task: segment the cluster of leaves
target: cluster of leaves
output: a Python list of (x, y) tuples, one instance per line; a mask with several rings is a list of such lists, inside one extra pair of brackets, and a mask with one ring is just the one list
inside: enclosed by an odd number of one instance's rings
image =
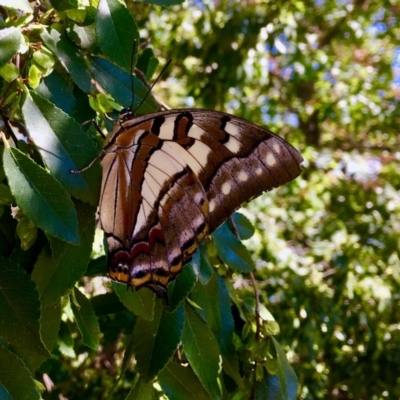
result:
[[(133, 78), (134, 95), (131, 90), (132, 42), (140, 37), (135, 21), (125, 6), (117, 0), (104, 0), (92, 5), (60, 1), (52, 2), (54, 9), (37, 3), (34, 9), (25, 1), (19, 0), (1, 9), (3, 16), (0, 45), (5, 51), (0, 55), (1, 103), (3, 126), (0, 177), (0, 386), (2, 398), (17, 399), (48, 397), (110, 398), (155, 398), (162, 393), (172, 399), (243, 398), (295, 398), (297, 389), (296, 378), (279, 343), (272, 337), (280, 331), (271, 314), (258, 303), (257, 293), (238, 294), (230, 282), (233, 273), (248, 273), (254, 268), (250, 255), (228, 225), (219, 228), (194, 259), (168, 288), (170, 304), (166, 307), (147, 290), (128, 292), (125, 287), (104, 282), (101, 288), (95, 288), (96, 275), (106, 275), (105, 255), (93, 259), (93, 245), (101, 169), (97, 164), (83, 174), (74, 175), (69, 172), (86, 167), (99, 153), (98, 134), (89, 124), (81, 125), (91, 118), (133, 105), (140, 114), (157, 110), (157, 104), (142, 81)], [(153, 52), (147, 47), (133, 62), (149, 80), (158, 64)], [(242, 239), (249, 238), (254, 231), (245, 216), (236, 215), (231, 222)], [(98, 120), (103, 127), (110, 128), (105, 121)]]
[[(280, 337), (291, 355), (290, 360), (298, 375), (301, 397), (310, 399), (327, 397), (379, 399), (399, 397), (399, 332), (400, 207), (399, 200), (400, 180), (398, 170), (400, 139), (398, 132), (400, 117), (399, 87), (393, 74), (399, 71), (398, 39), (400, 23), (398, 8), (392, 1), (360, 1), (271, 2), (197, 2), (197, 7), (190, 6), (176, 9), (173, 16), (152, 9), (143, 23), (160, 53), (177, 61), (171, 78), (163, 90), (177, 106), (190, 105), (221, 108), (254, 121), (264, 120), (274, 130), (287, 135), (291, 143), (301, 142), (313, 145), (302, 153), (308, 165), (296, 183), (252, 202), (248, 216), (256, 225), (256, 234), (249, 245), (257, 254), (259, 261), (255, 275), (261, 286), (262, 301), (274, 315), (283, 333)], [(242, 296), (252, 289), (245, 278), (241, 286)], [(163, 28), (170, 31), (171, 35), (162, 35)]]

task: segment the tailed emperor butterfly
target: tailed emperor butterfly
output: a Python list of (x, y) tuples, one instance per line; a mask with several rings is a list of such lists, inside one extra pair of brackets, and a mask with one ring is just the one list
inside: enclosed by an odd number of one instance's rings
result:
[(102, 154), (102, 181), (99, 208), (101, 225), (106, 235), (109, 253), (109, 276), (114, 280), (136, 288), (148, 287), (160, 297), (166, 298), (167, 284), (176, 277), (191, 258), (200, 242), (211, 233), (244, 203), (265, 192), (291, 181), (300, 174), (303, 159), (299, 152), (283, 139), (268, 130), (242, 119), (222, 112), (198, 109), (178, 109), (152, 113), (137, 117), (130, 110), (125, 110), (105, 140)]

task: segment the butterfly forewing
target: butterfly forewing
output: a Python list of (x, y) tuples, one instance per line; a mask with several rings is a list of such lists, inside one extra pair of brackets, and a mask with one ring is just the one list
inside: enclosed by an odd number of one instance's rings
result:
[(168, 282), (176, 276), (195, 251), (199, 242), (214, 230), (245, 202), (261, 194), (292, 180), (300, 174), (303, 158), (290, 144), (269, 131), (240, 118), (214, 111), (192, 109), (159, 112), (140, 117), (125, 118), (118, 122), (105, 141), (104, 156), (102, 161), (103, 175), (100, 205), (100, 219), (108, 241), (110, 262), (109, 271), (111, 278), (137, 288), (147, 286), (163, 297)]

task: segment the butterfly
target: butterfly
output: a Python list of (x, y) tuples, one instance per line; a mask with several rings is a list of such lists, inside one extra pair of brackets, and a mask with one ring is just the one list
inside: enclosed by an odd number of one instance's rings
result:
[(228, 218), (244, 203), (265, 192), (291, 181), (300, 174), (303, 158), (295, 148), (275, 134), (246, 120), (221, 112), (198, 109), (178, 109), (158, 112), (137, 117), (130, 110), (125, 110), (113, 129), (106, 137), (102, 154), (102, 182), (99, 208), (101, 225), (106, 235), (109, 252), (109, 275), (112, 279), (137, 289), (147, 287), (164, 299), (168, 283), (176, 277), (195, 252), (198, 244)]

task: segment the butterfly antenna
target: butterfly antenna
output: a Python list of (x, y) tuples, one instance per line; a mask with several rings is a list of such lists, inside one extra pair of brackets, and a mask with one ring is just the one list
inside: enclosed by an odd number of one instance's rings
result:
[(159, 80), (163, 74), (169, 66), (172, 60), (170, 59), (165, 65), (160, 73), (150, 87), (148, 91), (142, 100), (139, 105), (135, 110), (136, 111), (140, 108), (145, 101), (155, 85)]

